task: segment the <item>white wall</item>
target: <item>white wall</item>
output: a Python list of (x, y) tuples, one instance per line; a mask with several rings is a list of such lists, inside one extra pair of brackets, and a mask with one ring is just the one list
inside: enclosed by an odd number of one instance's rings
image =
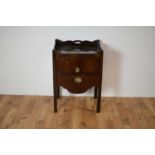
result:
[[(54, 45), (54, 39), (56, 38), (66, 40), (70, 39), (72, 40), (76, 39), (85, 40), (83, 39), (91, 40), (100, 39), (102, 42), (102, 46), (105, 52), (104, 58), (103, 79), (103, 87), (102, 96), (155, 96), (155, 27), (0, 27), (0, 94), (14, 94), (37, 95), (53, 95), (52, 78), (52, 66), (51, 51)], [(92, 95), (92, 89), (83, 95)], [(68, 95), (68, 92), (63, 89), (63, 95)]]

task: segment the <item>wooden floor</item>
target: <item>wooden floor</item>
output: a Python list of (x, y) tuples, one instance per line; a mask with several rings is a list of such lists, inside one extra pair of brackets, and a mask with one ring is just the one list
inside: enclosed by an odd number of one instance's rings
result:
[(61, 97), (58, 101), (59, 105), (58, 106), (58, 114), (53, 113), (53, 102), (51, 97), (47, 96), (43, 97), (39, 96), (16, 96), (0, 95), (0, 128), (52, 128), (112, 128), (155, 128), (155, 98), (113, 98), (109, 97), (105, 98), (102, 98), (101, 113), (96, 113), (95, 108), (96, 100), (93, 99), (93, 97)]

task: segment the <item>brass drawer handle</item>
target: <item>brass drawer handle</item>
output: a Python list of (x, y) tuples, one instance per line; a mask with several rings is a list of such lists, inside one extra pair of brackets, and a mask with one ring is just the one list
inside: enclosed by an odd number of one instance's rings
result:
[(80, 72), (80, 68), (79, 67), (75, 67), (75, 73), (79, 73)]
[(75, 83), (81, 83), (82, 82), (82, 78), (80, 77), (76, 77), (74, 80)]

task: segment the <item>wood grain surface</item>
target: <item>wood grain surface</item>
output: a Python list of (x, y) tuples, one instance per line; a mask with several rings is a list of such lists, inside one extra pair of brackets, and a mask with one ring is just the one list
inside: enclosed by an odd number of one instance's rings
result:
[(96, 100), (92, 97), (61, 97), (58, 101), (58, 109), (59, 109), (58, 113), (54, 113), (53, 106), (53, 98), (49, 96), (22, 96), (0, 95), (0, 128), (6, 129), (7, 128), (24, 129), (28, 129), (32, 128), (37, 129), (42, 128), (46, 129), (51, 128), (61, 128), (65, 129), (67, 128), (90, 129), (100, 129), (104, 128), (113, 129), (123, 129), (127, 128), (136, 129), (134, 128), (143, 129), (148, 129), (155, 128), (155, 98), (128, 98), (122, 97), (124, 98), (108, 97), (102, 98), (101, 103), (101, 112), (97, 114), (95, 109), (96, 105)]

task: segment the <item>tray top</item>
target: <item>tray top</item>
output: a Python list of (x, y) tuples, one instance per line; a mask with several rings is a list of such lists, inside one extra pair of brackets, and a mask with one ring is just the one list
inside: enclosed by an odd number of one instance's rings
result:
[(97, 54), (97, 52), (103, 52), (100, 46), (100, 42), (99, 40), (91, 41), (84, 40), (84, 41), (79, 40), (69, 41), (71, 40), (63, 41), (56, 39), (55, 41), (55, 45), (54, 49), (55, 51), (60, 53), (61, 54)]
[(58, 51), (61, 53), (59, 54), (97, 54), (97, 51), (85, 51), (73, 50), (71, 51), (63, 50)]

